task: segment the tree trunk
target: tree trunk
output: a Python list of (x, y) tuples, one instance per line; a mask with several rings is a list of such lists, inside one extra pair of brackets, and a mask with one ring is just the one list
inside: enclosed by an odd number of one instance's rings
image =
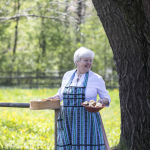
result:
[(13, 55), (15, 55), (17, 46), (18, 34), (18, 26), (19, 18), (16, 19), (15, 33), (14, 45), (13, 50)]
[[(17, 46), (18, 36), (18, 30), (19, 18), (16, 18), (16, 22), (15, 31), (15, 35), (14, 44), (13, 51), (13, 55), (15, 55)], [(17, 11), (19, 11), (20, 7), (20, 0), (18, 0), (17, 7)]]
[(76, 9), (77, 18), (76, 16), (77, 23), (76, 28), (77, 32), (76, 37), (76, 42), (79, 43), (81, 42), (82, 44), (82, 36), (80, 32), (80, 25), (83, 23), (86, 9), (85, 1), (83, 0), (78, 0), (76, 1), (77, 5), (77, 11)]
[(42, 56), (45, 57), (46, 53), (46, 36), (44, 32), (45, 25), (44, 20), (44, 18), (42, 18), (42, 26), (40, 40), (39, 39), (40, 43), (40, 48), (42, 48)]
[(150, 146), (150, 27), (150, 4), (149, 0), (137, 1), (106, 0), (93, 0), (93, 3), (107, 35), (113, 52), (117, 71), (119, 80), (119, 86), (121, 114), (121, 131), (120, 144), (123, 140), (126, 143), (127, 147), (133, 150), (147, 150)]

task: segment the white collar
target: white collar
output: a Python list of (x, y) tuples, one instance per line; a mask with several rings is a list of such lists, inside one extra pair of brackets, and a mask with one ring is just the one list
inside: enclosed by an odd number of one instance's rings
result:
[[(85, 74), (81, 74), (83, 75), (79, 74), (82, 76), (78, 77), (78, 74), (76, 72), (75, 75), (71, 85), (74, 86), (79, 85), (77, 86), (82, 86), (84, 80)], [(79, 81), (77, 83), (77, 80), (79, 77)]]

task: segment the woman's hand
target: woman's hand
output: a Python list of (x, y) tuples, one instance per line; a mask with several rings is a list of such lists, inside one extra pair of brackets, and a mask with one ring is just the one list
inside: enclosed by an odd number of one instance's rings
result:
[(54, 95), (53, 97), (49, 97), (48, 99), (60, 99), (59, 95)]
[(108, 105), (109, 104), (109, 100), (106, 98), (104, 98), (97, 101), (99, 102), (103, 105)]

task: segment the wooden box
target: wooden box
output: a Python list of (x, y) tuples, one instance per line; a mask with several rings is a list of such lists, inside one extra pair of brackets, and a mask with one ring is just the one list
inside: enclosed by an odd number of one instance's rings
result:
[(52, 99), (50, 100), (46, 99), (43, 99), (39, 100), (34, 100), (30, 101), (30, 108), (31, 110), (35, 110), (50, 109), (59, 109), (60, 107), (60, 100), (58, 99)]

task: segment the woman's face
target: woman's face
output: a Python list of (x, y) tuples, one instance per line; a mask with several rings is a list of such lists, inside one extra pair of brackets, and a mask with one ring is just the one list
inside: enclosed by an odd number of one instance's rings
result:
[(81, 58), (80, 61), (76, 62), (77, 68), (77, 73), (80, 74), (84, 74), (90, 70), (92, 65), (92, 61), (93, 61), (91, 57), (86, 57), (88, 58)]

